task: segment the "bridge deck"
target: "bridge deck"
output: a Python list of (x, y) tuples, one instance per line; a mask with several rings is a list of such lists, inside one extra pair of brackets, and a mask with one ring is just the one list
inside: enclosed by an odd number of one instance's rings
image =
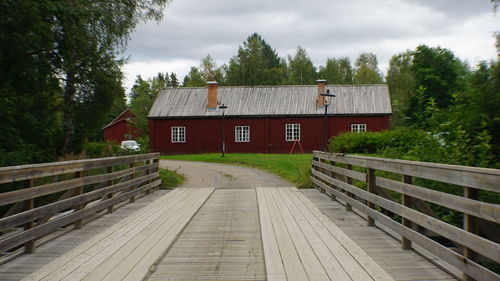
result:
[[(212, 193), (212, 188), (180, 188), (164, 196), (98, 234), (45, 267), (29, 255), (24, 255), (22, 263), (30, 265), (13, 275), (14, 268), (8, 264), (0, 267), (0, 280), (19, 279), (33, 272), (33, 267), (42, 267), (29, 278), (38, 279), (57, 280), (57, 276), (65, 280), (142, 280), (155, 262), (167, 252), (157, 269), (149, 278), (155, 280), (265, 280), (297, 280), (454, 280), (451, 276), (440, 270), (412, 251), (402, 251), (396, 241), (375, 227), (367, 227), (365, 221), (352, 212), (345, 212), (341, 206), (316, 190), (300, 191), (294, 188), (217, 189)], [(64, 243), (64, 236), (50, 243)], [(130, 236), (121, 232), (128, 225)], [(130, 227), (138, 222), (144, 227)]]

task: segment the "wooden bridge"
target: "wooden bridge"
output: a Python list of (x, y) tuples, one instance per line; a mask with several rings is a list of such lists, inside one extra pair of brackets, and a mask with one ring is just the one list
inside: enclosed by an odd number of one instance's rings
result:
[[(228, 187), (182, 187), (169, 192), (159, 189), (159, 154), (153, 154), (0, 168), (0, 215), (0, 249), (1, 255), (0, 280), (360, 280), (500, 280), (499, 270), (500, 252), (499, 235), (500, 208), (498, 204), (500, 179), (500, 170), (314, 152), (312, 162), (311, 177), (317, 189), (300, 190), (293, 187), (240, 186)], [(444, 222), (434, 212), (439, 207), (464, 221)], [(444, 186), (449, 193), (433, 190), (436, 185)], [(221, 173), (228, 170), (221, 166)]]

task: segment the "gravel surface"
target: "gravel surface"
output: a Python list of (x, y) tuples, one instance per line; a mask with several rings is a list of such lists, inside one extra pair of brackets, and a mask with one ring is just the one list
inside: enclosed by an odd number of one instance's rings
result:
[(179, 187), (204, 187), (227, 188), (243, 188), (266, 187), (283, 187), (294, 186), (291, 183), (277, 176), (258, 169), (232, 165), (215, 163), (184, 161), (164, 160), (160, 160), (160, 168), (165, 168), (171, 170), (175, 170), (179, 173), (185, 175), (185, 182)]

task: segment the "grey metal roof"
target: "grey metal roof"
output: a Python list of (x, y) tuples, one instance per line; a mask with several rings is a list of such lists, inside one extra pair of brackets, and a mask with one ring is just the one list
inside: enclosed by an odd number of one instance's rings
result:
[[(228, 107), (224, 113), (228, 116), (248, 116), (305, 115), (324, 115), (324, 108), (316, 107), (317, 85), (309, 86), (284, 86), (230, 87), (218, 86), (218, 101)], [(337, 96), (331, 99), (327, 114), (344, 115), (365, 115), (392, 114), (388, 87), (384, 83), (376, 85), (327, 85), (327, 89), (330, 89), (330, 93)], [(150, 118), (203, 117), (218, 116), (222, 114), (222, 110), (208, 111), (207, 106), (207, 88), (202, 87), (198, 88), (171, 88), (165, 89), (160, 92), (151, 109), (148, 116)]]

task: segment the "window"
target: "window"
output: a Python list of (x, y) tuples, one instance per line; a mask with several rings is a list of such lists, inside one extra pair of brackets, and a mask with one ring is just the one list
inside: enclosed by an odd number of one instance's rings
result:
[(250, 140), (250, 126), (236, 126), (235, 129), (235, 142), (249, 142)]
[(362, 132), (366, 132), (366, 124), (351, 124), (351, 132), (358, 132), (356, 133)]
[(180, 126), (178, 127), (171, 127), (171, 142), (174, 143), (185, 143), (186, 138), (185, 135), (186, 131), (184, 126)]
[(300, 141), (300, 124), (286, 124), (286, 141)]

